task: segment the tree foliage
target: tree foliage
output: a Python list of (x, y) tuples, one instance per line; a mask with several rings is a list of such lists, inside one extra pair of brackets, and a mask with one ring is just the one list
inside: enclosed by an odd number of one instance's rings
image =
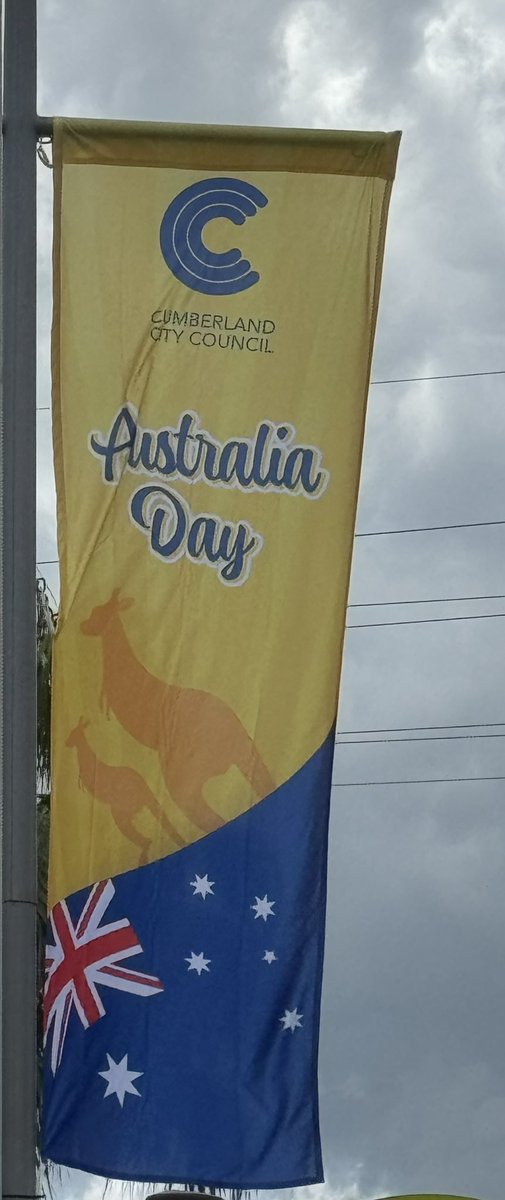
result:
[(52, 608), (45, 580), (41, 578), (37, 580), (36, 607), (37, 633), (37, 767), (39, 783), (39, 791), (47, 793), (49, 788), (50, 772), (51, 694), (52, 643), (55, 629), (56, 615)]

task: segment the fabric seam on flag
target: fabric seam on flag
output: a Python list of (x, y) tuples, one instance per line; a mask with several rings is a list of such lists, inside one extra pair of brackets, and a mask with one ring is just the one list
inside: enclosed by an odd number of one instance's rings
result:
[[(317, 1149), (317, 1171), (318, 1175), (316, 1182), (324, 1181), (324, 1168), (322, 1154), (319, 1113), (319, 1092), (318, 1077), (320, 1024), (324, 963), (324, 956), (327, 910), (327, 882), (328, 878), (329, 828), (331, 793), (331, 788), (326, 801), (326, 811), (323, 832), (324, 837), (321, 870), (321, 910), (319, 924), (316, 985), (313, 1009), (313, 1020), (312, 1111), (314, 1138), (314, 1144)], [(335, 737), (336, 719), (328, 736)]]
[[(256, 1181), (250, 1182), (240, 1180), (240, 1190), (252, 1191), (265, 1190), (277, 1190), (281, 1188), (301, 1187), (324, 1182), (321, 1173), (297, 1178), (281, 1184), (267, 1181), (260, 1184)], [(69, 1168), (83, 1171), (105, 1177), (105, 1171), (96, 1166), (84, 1165), (78, 1160), (68, 1159), (64, 1161), (59, 1159), (57, 1164)], [(236, 1180), (219, 1180), (206, 1179), (199, 1182), (204, 1186), (216, 1189), (223, 1188), (235, 1189), (239, 1186)], [(153, 1175), (146, 1179), (145, 1175), (137, 1176), (129, 1175), (128, 1182), (149, 1184), (166, 1182), (167, 1173)], [(193, 1176), (177, 1177), (170, 1174), (171, 1183), (182, 1184), (189, 1184), (194, 1182)], [(106, 1177), (124, 1182), (124, 1177), (107, 1169)], [(43, 1162), (52, 1161), (48, 1156), (43, 1158)]]
[[(59, 118), (54, 122), (62, 139), (64, 165), (90, 164), (99, 165), (181, 168), (216, 171), (216, 151), (219, 151), (219, 169), (254, 169), (269, 172), (294, 172), (379, 178), (393, 182), (400, 138), (399, 132), (377, 132), (363, 136), (352, 131), (308, 130), (222, 126), (153, 124), (141, 122), (114, 122)], [(109, 145), (120, 135), (131, 140), (129, 157), (118, 157)], [(94, 150), (90, 150), (87, 140), (92, 134)], [(155, 137), (159, 149), (154, 144)]]

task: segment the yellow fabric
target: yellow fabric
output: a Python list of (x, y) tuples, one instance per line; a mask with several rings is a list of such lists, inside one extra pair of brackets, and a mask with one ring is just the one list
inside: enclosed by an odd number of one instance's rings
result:
[[(50, 903), (98, 879), (164, 856), (208, 833), (216, 821), (232, 819), (295, 773), (325, 739), (335, 717), (372, 344), (377, 310), (387, 206), (400, 135), (309, 133), (286, 131), (174, 129), (59, 121), (55, 130), (55, 309), (53, 335), (54, 438), (61, 568), (61, 611), (56, 641), (53, 692), (53, 778)], [(321, 474), (318, 494), (289, 494), (285, 487), (254, 489), (162, 478), (125, 467), (123, 455), (116, 482), (103, 482), (103, 459), (89, 448), (92, 432), (103, 446), (118, 411), (128, 403), (144, 431), (176, 430), (182, 413), (196, 413), (192, 436), (203, 430), (218, 444), (253, 438), (262, 422), (271, 422), (274, 441), (282, 423), (291, 426), (290, 445), (313, 449), (313, 478)], [(237, 228), (221, 216), (205, 227), (204, 240), (217, 254), (238, 246), (260, 277), (246, 292), (218, 296), (192, 291), (174, 276), (160, 251), (159, 225), (171, 200), (192, 183), (232, 174), (260, 189), (268, 203)], [(191, 520), (202, 514), (251, 529), (256, 542), (246, 576), (231, 586), (208, 561), (163, 561), (149, 550), (149, 536), (128, 513), (138, 489), (158, 484), (177, 494)], [(111, 602), (108, 626), (94, 610)]]
[(162, 125), (143, 122), (65, 120), (56, 123), (61, 137), (65, 139), (65, 163), (176, 167), (201, 172), (207, 170), (213, 174), (241, 170), (286, 171), (308, 173), (350, 175), (394, 181), (400, 134), (394, 134), (292, 129), (189, 125)]

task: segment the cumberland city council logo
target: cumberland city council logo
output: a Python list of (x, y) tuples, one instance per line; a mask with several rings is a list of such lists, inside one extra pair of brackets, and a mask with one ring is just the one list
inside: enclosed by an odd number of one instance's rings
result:
[(237, 247), (220, 254), (209, 250), (202, 239), (206, 224), (217, 218), (224, 218), (236, 225), (242, 225), (268, 203), (267, 197), (257, 188), (244, 180), (228, 177), (202, 180), (184, 189), (172, 201), (165, 212), (160, 229), (161, 250), (167, 265), (178, 280), (193, 290), (210, 295), (232, 295), (248, 289), (258, 282), (260, 277)]

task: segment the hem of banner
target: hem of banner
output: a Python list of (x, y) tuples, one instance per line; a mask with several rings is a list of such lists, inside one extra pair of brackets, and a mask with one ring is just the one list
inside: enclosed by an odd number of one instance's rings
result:
[[(216, 148), (219, 148), (220, 169), (232, 170), (251, 169), (273, 172), (294, 172), (378, 178), (391, 182), (394, 178), (401, 132), (316, 130), (269, 127), (195, 125), (120, 121), (60, 117), (56, 119), (60, 138), (65, 139), (63, 165), (141, 166), (216, 171)], [(128, 143), (128, 153), (117, 153), (118, 138)]]
[(55, 473), (58, 541), (58, 552), (61, 580), (65, 580), (67, 576), (66, 553), (66, 538), (64, 534), (66, 527), (66, 492), (62, 458), (61, 370), (61, 223), (63, 176), (62, 171), (62, 141), (60, 127), (56, 120), (53, 138), (53, 182), (54, 204), (52, 262), (53, 274), (53, 309), (51, 333), (51, 373), (52, 377), (51, 402), (53, 456)]
[[(281, 1181), (277, 1179), (269, 1182), (261, 1182), (235, 1179), (221, 1180), (197, 1177), (199, 1186), (208, 1187), (219, 1189), (223, 1188), (255, 1191), (306, 1186), (325, 1182), (322, 1170), (314, 1174)], [(122, 1175), (93, 1166), (84, 1166), (80, 1160), (68, 1159), (55, 1161), (55, 1165), (77, 1170), (104, 1178), (127, 1183), (168, 1183), (195, 1185), (195, 1175), (175, 1176), (169, 1171), (159, 1174), (153, 1174), (148, 1177), (144, 1174), (140, 1175), (130, 1175), (126, 1178)], [(44, 1163), (53, 1162), (49, 1156), (41, 1158)]]
[[(321, 872), (322, 901), (319, 928), (318, 960), (317, 965), (317, 982), (314, 1000), (312, 1042), (313, 1047), (312, 1084), (313, 1132), (317, 1161), (317, 1178), (310, 1181), (315, 1183), (324, 1182), (324, 1169), (322, 1155), (319, 1115), (319, 1057), (320, 1023), (323, 978), (327, 904), (328, 855), (329, 847), (329, 825), (331, 806), (331, 791), (329, 788), (326, 803), (326, 816), (324, 834), (323, 858)], [(333, 742), (335, 738), (336, 721), (336, 714), (335, 719), (326, 738), (319, 749), (331, 738)], [(285, 1186), (301, 1186), (300, 1184), (284, 1185)]]
[[(374, 282), (372, 298), (367, 363), (364, 386), (365, 399), (362, 408), (359, 461), (356, 474), (353, 500), (354, 516), (346, 559), (347, 565), (347, 580), (345, 592), (345, 612), (348, 607), (352, 564), (352, 549), (355, 536), (357, 512), (363, 459), (365, 431), (368, 407), (367, 402), (369, 390), (378, 314), (389, 209), (401, 134), (388, 135), (395, 138), (393, 175), (386, 181), (382, 201), (378, 238), (374, 266)], [(345, 626), (341, 633), (335, 680), (335, 728), (337, 723), (345, 634)]]

